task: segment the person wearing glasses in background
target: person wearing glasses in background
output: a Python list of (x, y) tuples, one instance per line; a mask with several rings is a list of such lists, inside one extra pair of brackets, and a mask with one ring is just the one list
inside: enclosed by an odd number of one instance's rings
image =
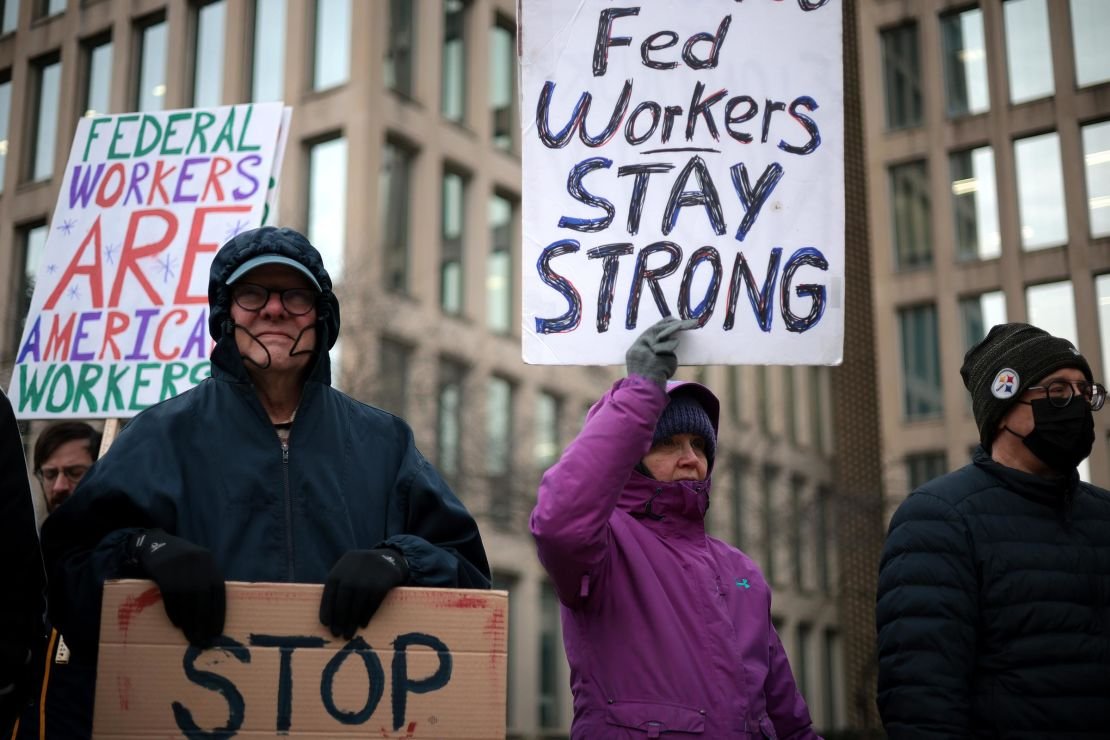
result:
[(74, 492), (77, 485), (99, 455), (102, 436), (88, 423), (73, 421), (66, 421), (52, 424), (40, 434), (36, 442), (33, 456), (34, 474), (40, 484), (47, 511), (51, 513)]
[[(95, 664), (83, 659), (74, 659), (64, 637), (48, 623), (45, 653), (35, 655), (36, 671), (33, 682), (32, 703), (25, 708), (11, 737), (18, 739), (89, 737), (92, 729), (90, 722), (94, 698)], [(40, 485), (48, 516), (69, 498), (99, 455), (102, 435), (88, 423), (76, 421), (64, 421), (51, 424), (37, 438), (33, 453), (33, 473)]]
[(208, 646), (223, 632), (226, 581), (322, 583), (319, 619), (335, 635), (349, 639), (368, 622), (391, 588), (404, 585), (489, 589), (490, 570), (475, 521), (415, 444), (410, 426), (400, 418), (351, 398), (331, 387), (329, 351), (340, 328), (339, 304), (320, 253), (302, 234), (287, 228), (262, 227), (233, 236), (215, 255), (209, 274), (209, 332), (216, 343), (211, 356), (212, 375), (197, 386), (136, 415), (87, 475), (78, 492), (45, 521), (41, 536), (49, 581), (50, 615), (75, 652), (96, 652), (102, 584), (110, 578), (150, 578), (159, 586), (167, 615), (193, 645)]
[(969, 392), (981, 442), (968, 466), (928, 482), (910, 494), (893, 516), (881, 557), (877, 603), (878, 659), (878, 707), (889, 738), (1105, 738), (1110, 730), (1110, 492), (1080, 480), (1077, 466), (1090, 455), (1096, 438), (1093, 416), (1104, 404), (1107, 390), (1095, 381), (1086, 358), (1069, 342), (1026, 323), (997, 325), (966, 354), (960, 373)]

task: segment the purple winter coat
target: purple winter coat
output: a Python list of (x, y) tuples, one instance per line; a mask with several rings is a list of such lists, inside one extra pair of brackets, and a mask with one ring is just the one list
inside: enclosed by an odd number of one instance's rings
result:
[[(530, 523), (541, 562), (551, 576), (561, 603), (562, 624), (574, 699), (572, 738), (634, 738), (697, 735), (706, 738), (817, 738), (770, 616), (771, 593), (757, 565), (738, 549), (707, 535), (704, 525), (710, 481), (658, 482), (633, 470), (651, 447), (654, 429), (668, 398), (654, 382), (633, 374), (617, 382), (589, 412), (583, 430), (543, 477)], [(669, 393), (682, 386), (699, 397), (716, 429), (720, 404), (709, 390), (695, 383), (670, 383)]]

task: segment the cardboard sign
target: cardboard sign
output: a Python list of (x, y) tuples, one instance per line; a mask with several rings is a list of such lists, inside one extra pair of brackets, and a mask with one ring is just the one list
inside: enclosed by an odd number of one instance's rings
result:
[(198, 383), (209, 375), (207, 275), (215, 252), (229, 237), (262, 224), (268, 208), (276, 202), (276, 181), (291, 112), (279, 102), (82, 118), (78, 124), (35, 282), (35, 286), (9, 389), (18, 418), (127, 418)]
[(683, 333), (678, 355), (684, 364), (837, 364), (842, 355), (844, 259), (843, 116), (841, 6), (836, 0), (660, 0), (615, 3), (611, 0), (521, 0), (523, 171), (523, 359), (537, 364), (620, 364), (632, 339), (662, 316), (698, 319), (698, 329)]
[(94, 726), (96, 738), (310, 737), (499, 738), (506, 736), (507, 592), (453, 589), (403, 588), (393, 590), (367, 627), (350, 640), (334, 637), (317, 620), (323, 586), (306, 584), (227, 583), (226, 629), (217, 646), (204, 651), (191, 647), (166, 616), (157, 587), (147, 580), (109, 581), (104, 590)]

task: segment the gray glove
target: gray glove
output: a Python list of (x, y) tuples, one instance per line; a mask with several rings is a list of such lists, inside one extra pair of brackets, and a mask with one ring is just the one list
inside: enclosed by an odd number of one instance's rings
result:
[(650, 379), (665, 389), (667, 380), (673, 375), (677, 368), (678, 362), (675, 352), (679, 343), (677, 332), (694, 328), (699, 324), (696, 319), (679, 320), (673, 317), (665, 317), (642, 332), (626, 352), (626, 363), (627, 373), (640, 375)]

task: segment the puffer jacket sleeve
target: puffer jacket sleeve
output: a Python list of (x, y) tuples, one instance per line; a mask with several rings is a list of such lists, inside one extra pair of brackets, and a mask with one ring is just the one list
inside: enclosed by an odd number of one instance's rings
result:
[(410, 433), (398, 476), (396, 500), (401, 504), (389, 513), (389, 537), (374, 547), (392, 547), (402, 552), (408, 564), (410, 572), (409, 585), (441, 587), (490, 589), (490, 568), (476, 522), (437, 471), (416, 448)]
[(776, 630), (768, 617), (768, 631), (769, 655), (768, 674), (764, 685), (768, 715), (774, 726), (777, 737), (781, 740), (820, 740), (820, 736), (814, 731), (810, 714), (804, 698), (800, 694), (785, 651)]
[(655, 426), (668, 400), (665, 391), (648, 379), (635, 374), (618, 381), (591, 411), (582, 430), (566, 449), (558, 462), (545, 473), (540, 484), (537, 503), (531, 515), (530, 528), (537, 543), (539, 560), (551, 577), (560, 601), (574, 609), (584, 597), (582, 583), (606, 560), (609, 541), (609, 520), (631, 472), (649, 450)]
[(44, 635), (44, 574), (35, 527), (35, 519), (23, 451), (17, 424), (8, 398), (0, 390), (0, 562), (4, 563), (5, 583), (5, 604), (0, 610), (0, 733), (4, 733), (18, 714), (25, 696), (31, 669), (30, 655), (39, 651)]
[(970, 681), (975, 653), (978, 593), (973, 544), (965, 519), (948, 503), (927, 491), (917, 490), (906, 499), (895, 514), (881, 555), (877, 603), (878, 659), (878, 706), (887, 734), (894, 740), (922, 738), (961, 738), (970, 736)]
[(177, 529), (175, 498), (180, 477), (175, 471), (180, 463), (175, 459), (174, 448), (155, 427), (139, 417), (126, 427), (107, 453), (91, 467), (72, 496), (45, 520), (42, 530), (43, 552), (48, 574), (50, 618), (75, 654), (94, 655), (99, 641), (99, 620), (103, 583), (110, 578), (143, 577), (136, 566), (128, 563), (127, 542), (130, 535), (138, 530), (157, 527), (172, 533)]

